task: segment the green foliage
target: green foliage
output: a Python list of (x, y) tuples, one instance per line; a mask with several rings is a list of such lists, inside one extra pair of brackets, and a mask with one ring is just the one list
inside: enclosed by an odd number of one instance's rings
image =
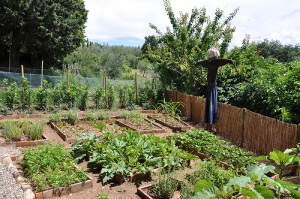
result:
[(42, 58), (49, 65), (54, 65), (60, 62), (64, 56), (76, 49), (81, 43), (84, 37), (84, 29), (87, 18), (87, 11), (85, 8), (83, 0), (68, 0), (64, 1), (54, 0), (56, 1), (49, 0), (43, 1), (24, 0), (20, 1), (1, 1), (0, 14), (1, 21), (0, 26), (1, 45), (4, 45), (6, 49), (11, 49), (11, 63), (12, 67), (20, 67), (19, 60), (21, 56), (29, 57), (33, 60), (27, 64), (33, 66), (37, 63), (40, 63)]
[(82, 88), (81, 93), (81, 95), (79, 97), (78, 108), (82, 111), (86, 110), (87, 108), (88, 95), (89, 93), (88, 94), (89, 85), (86, 85), (86, 86)]
[(45, 79), (43, 83), (40, 87), (39, 87), (36, 94), (37, 106), (39, 110), (46, 110), (50, 101), (51, 92), (50, 94), (51, 83), (48, 83)]
[(296, 46), (289, 45), (291, 44), (285, 45), (283, 45), (280, 41), (276, 40), (272, 40), (264, 39), (263, 41), (259, 41), (255, 44), (257, 47), (259, 55), (263, 56), (265, 58), (274, 58), (278, 60), (280, 62), (290, 62), (294, 61), (299, 60), (300, 57), (299, 44), (294, 45)]
[(164, 174), (160, 175), (154, 184), (151, 188), (151, 192), (155, 199), (160, 199), (172, 198), (172, 196), (177, 189), (179, 185), (179, 183), (173, 178), (172, 174), (166, 173), (168, 174)]
[(138, 111), (122, 111), (122, 113), (120, 113), (119, 117), (123, 119), (135, 119), (142, 118), (142, 114)]
[(175, 140), (176, 145), (181, 148), (193, 152), (200, 152), (208, 155), (213, 158), (217, 160), (226, 162), (231, 166), (235, 167), (237, 169), (244, 170), (249, 165), (255, 163), (252, 152), (248, 152), (232, 144), (219, 138), (215, 135), (207, 131), (203, 130), (195, 130), (191, 130), (183, 134), (177, 134), (171, 137)]
[(43, 128), (44, 124), (40, 123), (33, 123), (27, 120), (20, 120), (16, 121), (5, 121), (1, 122), (1, 124), (0, 128), (4, 130), (2, 134), (5, 139), (9, 141), (17, 141), (24, 140), (24, 136), (26, 140), (37, 140), (42, 139), (43, 133)]
[(31, 106), (33, 102), (34, 96), (33, 90), (29, 87), (29, 82), (26, 78), (22, 77), (21, 79), (20, 94), (20, 98), (21, 106), (22, 110), (30, 110)]
[(61, 114), (57, 113), (53, 113), (49, 115), (49, 121), (52, 122), (60, 122), (61, 121), (63, 116)]
[(91, 134), (85, 134), (78, 138), (76, 142), (72, 145), (72, 149), (73, 153), (72, 154), (76, 162), (77, 161), (81, 161), (85, 159), (88, 160), (92, 154), (94, 150), (96, 144), (99, 140), (99, 136), (96, 136), (95, 134), (89, 133)]
[[(92, 143), (90, 147), (80, 147), (75, 149), (78, 151), (85, 151), (81, 154), (93, 153), (88, 159), (91, 165), (101, 168), (101, 172), (102, 182), (105, 183), (113, 178), (117, 174), (123, 175), (126, 177), (131, 176), (136, 173), (146, 173), (151, 171), (152, 169), (160, 167), (172, 169), (180, 167), (186, 164), (188, 159), (192, 159), (196, 157), (181, 150), (175, 146), (173, 141), (159, 138), (152, 135), (148, 135), (144, 136), (127, 130), (123, 135), (118, 136), (111, 132), (105, 132), (103, 137), (101, 138), (102, 142)], [(82, 143), (89, 143), (88, 138), (83, 138)]]
[(5, 84), (4, 95), (4, 102), (7, 107), (11, 110), (14, 110), (15, 106), (19, 104), (19, 93), (18, 91), (19, 89), (16, 82), (14, 82), (9, 85), (7, 79), (4, 79), (3, 82), (4, 86)]
[(105, 107), (104, 102), (105, 102), (105, 98), (104, 94), (105, 96), (104, 89), (101, 87), (99, 87), (95, 92), (95, 93), (93, 97), (93, 98), (96, 108), (97, 109)]
[(3, 129), (3, 133), (2, 134), (5, 139), (9, 141), (20, 141), (22, 137), (23, 133), (22, 129), (15, 125), (16, 124), (10, 123), (6, 123), (8, 124), (4, 125)]
[(32, 182), (36, 192), (42, 191), (48, 188), (56, 188), (79, 182), (83, 181), (87, 179), (87, 175), (84, 171), (80, 169), (76, 169), (70, 154), (65, 150), (63, 145), (61, 145), (46, 143), (48, 144), (36, 146), (38, 148), (30, 148), (23, 151), (24, 157), (22, 164), (25, 174)]
[(74, 125), (75, 122), (78, 121), (79, 117), (78, 119), (78, 112), (74, 110), (70, 110), (65, 116), (66, 121), (70, 124), (73, 125)]
[(106, 124), (103, 122), (92, 121), (88, 124), (91, 126), (96, 128), (100, 131), (102, 132), (106, 127)]
[(126, 107), (128, 102), (126, 101), (128, 101), (127, 97), (128, 99), (127, 95), (126, 90), (124, 86), (120, 85), (118, 90), (119, 100), (119, 104), (120, 108), (124, 108)]
[(243, 46), (239, 48), (237, 47), (231, 50), (229, 54), (229, 58), (234, 59), (237, 63), (236, 67), (225, 66), (221, 68), (218, 78), (218, 85), (219, 99), (224, 102), (240, 107), (246, 108), (255, 112), (282, 120), (288, 122), (299, 123), (300, 119), (299, 114), (299, 88), (300, 66), (299, 61), (288, 63), (281, 63), (273, 58), (264, 58), (260, 56), (258, 51), (257, 46), (244, 42)]
[(114, 89), (114, 86), (111, 84), (108, 85), (107, 98), (107, 107), (108, 109), (112, 109), (114, 105), (116, 96)]
[(169, 0), (164, 0), (165, 9), (171, 24), (171, 28), (168, 27), (166, 33), (162, 33), (155, 25), (150, 24), (151, 28), (156, 31), (157, 36), (149, 36), (144, 39), (146, 40), (142, 48), (143, 54), (143, 58), (147, 58), (151, 63), (155, 64), (155, 70), (159, 75), (163, 83), (170, 88), (176, 88), (177, 90), (194, 94), (205, 93), (206, 75), (206, 71), (202, 67), (196, 66), (197, 62), (206, 58), (206, 52), (213, 45), (218, 44), (220, 48), (221, 57), (223, 57), (232, 37), (235, 28), (230, 26), (231, 21), (237, 13), (238, 9), (234, 10), (229, 16), (224, 19), (222, 10), (216, 9), (214, 17), (210, 18), (207, 14), (205, 8), (197, 9), (198, 8), (192, 9), (190, 16), (186, 13), (180, 13), (180, 17), (176, 18)]

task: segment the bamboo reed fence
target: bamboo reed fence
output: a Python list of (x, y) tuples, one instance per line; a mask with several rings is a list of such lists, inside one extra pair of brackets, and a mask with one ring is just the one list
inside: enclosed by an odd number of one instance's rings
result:
[[(287, 148), (295, 147), (298, 142), (300, 142), (300, 125), (286, 123), (281, 121), (252, 112), (248, 110), (221, 103), (218, 103), (218, 119), (215, 125), (216, 130), (216, 134), (238, 145), (259, 155), (265, 155), (275, 149), (284, 150)], [(180, 109), (183, 115), (198, 124), (205, 124), (205, 98), (189, 95), (174, 91), (167, 91), (166, 96), (167, 100), (180, 102), (184, 105)]]

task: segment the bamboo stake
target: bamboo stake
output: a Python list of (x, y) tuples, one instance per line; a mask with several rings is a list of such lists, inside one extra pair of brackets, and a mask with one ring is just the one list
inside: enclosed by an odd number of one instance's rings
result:
[(25, 66), (21, 65), (21, 73), (23, 79), (24, 77), (24, 67)]

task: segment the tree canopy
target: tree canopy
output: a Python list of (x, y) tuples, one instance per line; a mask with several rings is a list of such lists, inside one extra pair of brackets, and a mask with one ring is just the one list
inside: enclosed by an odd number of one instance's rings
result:
[(28, 66), (33, 66), (43, 60), (45, 61), (47, 67), (59, 63), (66, 55), (74, 50), (80, 45), (84, 38), (84, 33), (85, 23), (87, 19), (87, 12), (83, 0), (21, 0), (17, 1), (5, 0), (0, 0), (0, 35), (1, 39), (0, 46), (6, 49), (1, 56), (8, 57), (10, 51), (11, 67), (19, 67), (20, 61)]
[(222, 57), (224, 56), (232, 37), (235, 28), (230, 25), (231, 21), (237, 13), (238, 9), (235, 9), (228, 17), (224, 18), (224, 13), (221, 9), (216, 9), (214, 18), (212, 18), (207, 15), (205, 8), (198, 9), (196, 8), (192, 10), (190, 15), (186, 13), (180, 13), (179, 17), (176, 19), (169, 0), (164, 0), (164, 5), (172, 27), (167, 27), (167, 31), (163, 33), (154, 25), (150, 23), (150, 27), (156, 31), (157, 35), (153, 35), (145, 37), (145, 42), (142, 47), (143, 57), (148, 59), (149, 61), (157, 66), (155, 69), (165, 83), (166, 84), (181, 91), (200, 95), (205, 93), (206, 73), (205, 69), (196, 67), (196, 62), (205, 59), (207, 50), (214, 45), (218, 45)]

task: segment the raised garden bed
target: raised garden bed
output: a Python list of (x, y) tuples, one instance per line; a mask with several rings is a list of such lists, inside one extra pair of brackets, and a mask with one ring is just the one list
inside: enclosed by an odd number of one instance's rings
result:
[(83, 134), (94, 133), (92, 134), (98, 135), (102, 135), (102, 131), (105, 130), (115, 131), (116, 133), (120, 133), (121, 130), (118, 125), (116, 125), (114, 120), (103, 120), (91, 121), (79, 120), (73, 125), (70, 124), (64, 121), (60, 122), (49, 122), (50, 125), (57, 133), (63, 140), (69, 143), (73, 143)]
[(183, 121), (178, 118), (170, 116), (171, 115), (159, 114), (150, 114), (146, 116), (150, 119), (152, 119), (156, 122), (162, 125), (172, 129), (173, 131), (177, 131), (181, 132), (186, 131), (192, 128), (190, 125)]
[(8, 146), (19, 147), (34, 146), (46, 143), (48, 141), (44, 135), (43, 134), (43, 130), (44, 124), (40, 123), (34, 123), (25, 119), (24, 119), (16, 121), (17, 120), (5, 120), (1, 121), (0, 126), (0, 146)]
[[(29, 149), (29, 151), (14, 157), (7, 157), (1, 161), (5, 162), (8, 166), (8, 170), (12, 171), (17, 183), (21, 185), (21, 187), (26, 195), (31, 195), (30, 199), (34, 194), (37, 199), (50, 198), (64, 195), (68, 195), (71, 193), (75, 193), (91, 187), (93, 186), (92, 179), (86, 174), (82, 171), (80, 171), (78, 167), (72, 163), (70, 156), (63, 154), (69, 154), (65, 152), (61, 145), (56, 145), (48, 144), (42, 147), (38, 147), (37, 149)], [(53, 176), (46, 174), (52, 170)], [(56, 154), (56, 158), (50, 156), (54, 153)], [(39, 163), (32, 162), (33, 159), (36, 159)], [(23, 176), (25, 172), (27, 177)], [(58, 177), (63, 179), (55, 179)], [(41, 177), (42, 181), (38, 181)], [(82, 179), (81, 183), (78, 179)], [(44, 164), (46, 165), (40, 165), (40, 163)], [(71, 166), (73, 169), (69, 170)], [(38, 158), (34, 156), (40, 156)], [(57, 182), (60, 180), (62, 182)], [(57, 175), (56, 177), (53, 175)]]
[(159, 125), (147, 119), (143, 118), (139, 118), (137, 119), (118, 119), (117, 118), (116, 123), (131, 130), (136, 131), (143, 134), (154, 133), (163, 133), (165, 130)]

